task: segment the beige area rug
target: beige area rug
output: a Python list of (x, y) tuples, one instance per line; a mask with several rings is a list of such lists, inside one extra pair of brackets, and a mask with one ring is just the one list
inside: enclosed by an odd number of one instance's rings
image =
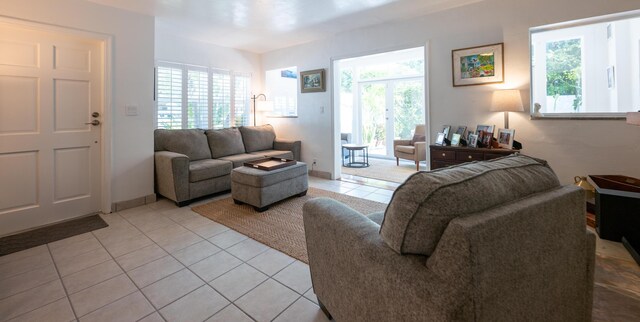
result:
[(308, 263), (302, 213), (302, 208), (305, 202), (313, 198), (322, 197), (328, 197), (339, 201), (364, 214), (368, 214), (385, 210), (385, 204), (319, 189), (309, 188), (307, 195), (303, 197), (293, 197), (277, 203), (262, 213), (255, 211), (251, 205), (236, 205), (231, 197), (194, 207), (192, 210), (206, 217), (224, 225), (255, 240), (267, 245), (301, 261)]
[[(363, 177), (399, 183), (403, 182), (412, 174), (416, 172), (415, 163), (411, 162), (401, 161), (399, 166), (396, 165), (396, 161), (383, 159), (370, 158), (369, 160), (370, 166), (365, 168), (354, 168), (342, 167), (341, 170), (343, 174), (348, 174)], [(421, 162), (420, 170), (426, 170), (425, 163)]]

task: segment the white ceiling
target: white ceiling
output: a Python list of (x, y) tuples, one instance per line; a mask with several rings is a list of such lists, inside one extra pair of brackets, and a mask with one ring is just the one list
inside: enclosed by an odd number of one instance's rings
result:
[(132, 0), (86, 0), (96, 3), (119, 8), (156, 17), (156, 27), (158, 32), (175, 34), (179, 36), (258, 53), (262, 53), (320, 39), (342, 32), (390, 21), (406, 19), (481, 1), (483, 0)]

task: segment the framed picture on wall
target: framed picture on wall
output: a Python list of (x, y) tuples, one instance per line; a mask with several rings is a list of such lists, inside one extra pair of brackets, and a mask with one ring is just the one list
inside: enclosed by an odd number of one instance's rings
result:
[(301, 93), (324, 92), (326, 91), (325, 78), (325, 69), (318, 69), (316, 70), (304, 71), (300, 72), (300, 79)]
[(452, 63), (453, 87), (499, 83), (504, 82), (503, 53), (503, 43), (499, 43), (489, 45), (452, 50)]

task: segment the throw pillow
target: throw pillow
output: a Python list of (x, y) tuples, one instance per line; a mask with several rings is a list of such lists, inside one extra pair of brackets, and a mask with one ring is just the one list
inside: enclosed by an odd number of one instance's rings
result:
[(269, 150), (273, 149), (274, 141), (276, 137), (274, 129), (271, 125), (267, 124), (268, 125), (256, 126), (243, 126), (239, 128), (240, 132), (242, 133), (242, 137), (244, 144), (245, 149), (247, 153), (250, 153), (265, 150)]
[(238, 128), (225, 128), (227, 129), (213, 130), (207, 130), (205, 133), (207, 137), (212, 156), (215, 159), (231, 155), (241, 154), (245, 153), (245, 150), (242, 136)]
[(186, 155), (191, 161), (194, 161), (211, 158), (211, 153), (207, 142), (207, 138), (202, 129), (184, 129), (176, 130), (156, 129), (154, 132), (154, 147), (155, 151), (160, 151), (165, 150)]
[(414, 134), (414, 135), (411, 141), (411, 145), (413, 145), (417, 142), (425, 142), (426, 140), (426, 136), (424, 135)]

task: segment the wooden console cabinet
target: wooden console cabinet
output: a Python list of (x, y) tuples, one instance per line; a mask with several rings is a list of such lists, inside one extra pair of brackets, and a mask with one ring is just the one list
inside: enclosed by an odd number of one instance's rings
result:
[(522, 150), (517, 150), (493, 148), (492, 149), (486, 148), (474, 148), (450, 146), (430, 145), (430, 154), (431, 170), (467, 162), (475, 161), (488, 160), (501, 157), (521, 151)]

